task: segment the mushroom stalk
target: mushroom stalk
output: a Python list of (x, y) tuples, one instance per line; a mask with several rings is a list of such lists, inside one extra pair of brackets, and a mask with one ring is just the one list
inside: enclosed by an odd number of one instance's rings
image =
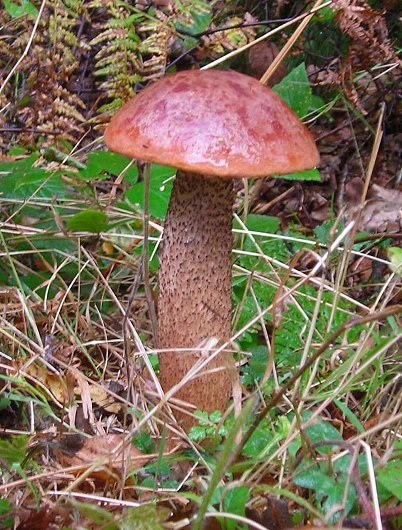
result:
[[(231, 338), (232, 288), (232, 233), (233, 181), (178, 171), (170, 202), (168, 215), (165, 223), (159, 275), (158, 330), (158, 345), (160, 349), (197, 348), (205, 340), (215, 336), (222, 344)], [(210, 412), (226, 409), (231, 387), (230, 378), (227, 368), (229, 361), (223, 352), (211, 361), (201, 375), (185, 384), (175, 397), (192, 404), (199, 410)], [(163, 389), (167, 391), (180, 382), (202, 355), (201, 351), (173, 351), (160, 353), (160, 378)], [(175, 414), (186, 432), (196, 423), (192, 417), (186, 414)]]

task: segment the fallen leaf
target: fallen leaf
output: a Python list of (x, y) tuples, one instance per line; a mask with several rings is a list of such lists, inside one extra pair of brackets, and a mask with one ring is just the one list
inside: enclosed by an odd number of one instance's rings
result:
[(274, 497), (267, 497), (267, 508), (262, 514), (262, 522), (265, 526), (271, 530), (282, 530), (286, 528), (293, 526), (292, 521), (292, 517), (289, 510), (288, 503), (286, 500)]
[(283, 530), (292, 527), (292, 517), (290, 513), (287, 501), (282, 499), (270, 496), (266, 500), (266, 504), (258, 509), (247, 509), (246, 514), (250, 519), (271, 530)]
[(70, 510), (69, 510), (59, 504), (47, 503), (38, 510), (32, 509), (20, 510), (20, 524), (17, 526), (17, 530), (56, 530), (63, 527), (68, 526), (72, 523), (73, 515)]
[[(374, 183), (369, 191), (367, 201), (363, 208), (358, 229), (367, 231), (378, 232), (394, 232), (402, 230), (402, 192), (394, 189), (385, 188)], [(346, 200), (350, 207), (348, 213), (349, 220), (355, 219), (360, 209), (360, 191), (362, 183), (361, 179), (352, 179), (346, 186)], [(360, 184), (356, 181), (360, 180)]]
[(351, 269), (351, 274), (349, 278), (349, 285), (359, 285), (363, 282), (367, 282), (371, 278), (373, 271), (373, 263), (371, 259), (366, 257), (362, 257), (357, 259), (352, 265), (350, 271)]
[(68, 403), (68, 392), (64, 377), (52, 372), (47, 368), (36, 363), (32, 363), (27, 370), (28, 374), (38, 381), (41, 382), (48, 392), (60, 403)]
[[(261, 78), (277, 56), (279, 52), (279, 49), (274, 42), (267, 41), (263, 41), (250, 48), (247, 59), (248, 74), (257, 79)], [(282, 62), (271, 77), (268, 83), (269, 86), (273, 86), (279, 83), (287, 74), (287, 70), (285, 65)]]
[(92, 402), (98, 405), (108, 412), (116, 414), (121, 411), (121, 402), (116, 402), (115, 398), (109, 394), (103, 386), (99, 385), (90, 385), (89, 389), (90, 395)]
[(92, 478), (96, 478), (102, 481), (106, 481), (113, 477), (121, 477), (125, 471), (130, 471), (142, 468), (145, 464), (151, 460), (151, 456), (145, 455), (130, 443), (126, 443), (127, 435), (111, 434), (96, 436), (89, 438), (85, 438), (79, 435), (74, 434), (64, 436), (54, 451), (54, 453), (60, 464), (67, 467), (74, 466), (82, 466), (81, 469), (74, 472), (79, 475), (93, 467), (93, 471), (89, 474)]

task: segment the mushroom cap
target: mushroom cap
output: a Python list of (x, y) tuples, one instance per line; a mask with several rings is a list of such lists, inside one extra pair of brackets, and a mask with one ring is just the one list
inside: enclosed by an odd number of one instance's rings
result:
[(188, 70), (162, 78), (142, 91), (138, 96), (124, 105), (113, 118), (105, 133), (105, 142), (110, 149), (132, 158), (174, 167), (185, 171), (226, 178), (253, 178), (301, 171), (315, 167), (319, 161), (319, 155), (312, 136), (302, 122), (273, 91), (253, 78), (231, 71), (201, 70)]

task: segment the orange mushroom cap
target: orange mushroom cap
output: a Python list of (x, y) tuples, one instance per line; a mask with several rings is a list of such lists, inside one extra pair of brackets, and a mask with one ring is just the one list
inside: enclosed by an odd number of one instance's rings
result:
[(190, 70), (167, 76), (148, 87), (138, 96), (124, 105), (113, 118), (105, 133), (105, 142), (111, 150), (139, 160), (171, 166), (189, 172), (226, 178), (253, 178), (301, 171), (315, 167), (319, 162), (319, 155), (312, 136), (300, 120), (274, 92), (253, 78), (231, 71), (201, 70)]

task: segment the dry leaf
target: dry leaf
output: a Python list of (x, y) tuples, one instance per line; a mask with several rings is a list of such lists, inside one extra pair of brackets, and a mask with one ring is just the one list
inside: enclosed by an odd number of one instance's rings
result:
[(74, 388), (75, 395), (81, 396), (85, 418), (91, 419), (93, 416), (93, 403), (110, 413), (118, 414), (121, 411), (122, 403), (115, 400), (113, 396), (109, 394), (107, 388), (106, 388), (99, 384), (91, 384), (75, 371), (73, 372), (77, 377), (78, 385), (80, 386)]
[[(273, 42), (263, 41), (250, 48), (247, 59), (248, 74), (257, 79), (261, 78), (279, 53), (279, 49)], [(271, 77), (268, 83), (268, 86), (273, 86), (279, 83), (287, 74), (287, 70), (285, 65), (282, 62)]]
[(27, 370), (27, 373), (35, 379), (43, 384), (48, 392), (60, 403), (68, 403), (68, 393), (66, 384), (63, 376), (56, 374), (52, 372), (46, 368), (35, 363), (32, 363)]
[(73, 515), (70, 509), (59, 504), (55, 504), (47, 502), (38, 510), (20, 509), (18, 513), (20, 517), (21, 521), (16, 530), (56, 530), (70, 525), (73, 520)]
[(112, 477), (120, 477), (125, 470), (129, 472), (135, 469), (141, 469), (151, 458), (151, 456), (145, 455), (129, 442), (126, 442), (128, 436), (115, 434), (109, 434), (88, 438), (84, 438), (80, 435), (66, 435), (54, 451), (54, 453), (60, 464), (67, 467), (74, 466), (83, 466), (76, 474), (81, 474), (93, 466), (93, 471), (90, 476), (104, 481), (108, 480)]
[(72, 372), (76, 378), (79, 388), (80, 389), (75, 389), (75, 394), (80, 395), (84, 417), (84, 418), (88, 419), (91, 424), (95, 422), (90, 391), (90, 387), (88, 382), (83, 375), (78, 369), (72, 368)]
[(368, 258), (362, 258), (364, 257), (358, 259), (353, 263), (351, 267), (351, 271), (352, 275), (349, 279), (349, 284), (352, 285), (354, 284), (359, 285), (363, 282), (367, 282), (371, 278), (373, 271), (373, 263), (372, 259)]
[(247, 509), (246, 514), (250, 519), (271, 530), (283, 530), (292, 527), (292, 517), (289, 510), (288, 503), (286, 500), (270, 496), (266, 500), (266, 504), (258, 508), (260, 509)]
[(108, 412), (116, 414), (121, 411), (121, 402), (116, 402), (114, 397), (110, 395), (104, 387), (99, 385), (90, 385), (89, 390), (92, 402), (98, 405)]
[[(369, 191), (368, 198), (362, 212), (360, 221), (359, 230), (363, 230), (377, 232), (394, 232), (402, 230), (402, 192), (394, 189), (388, 189), (374, 183)], [(358, 196), (359, 184), (355, 181), (361, 179), (353, 179), (346, 187), (346, 198), (348, 203), (353, 205), (348, 212), (348, 217), (350, 220), (355, 219), (360, 209)]]

